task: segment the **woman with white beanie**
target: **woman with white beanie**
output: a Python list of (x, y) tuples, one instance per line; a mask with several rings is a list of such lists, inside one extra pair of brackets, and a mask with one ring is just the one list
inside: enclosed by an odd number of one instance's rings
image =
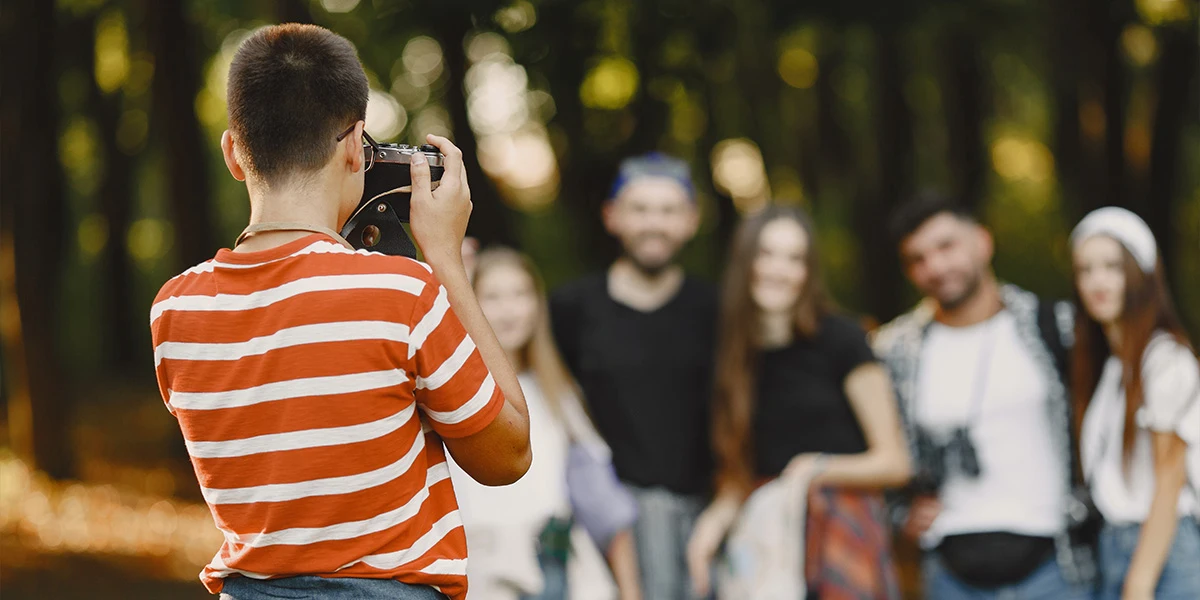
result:
[(1077, 317), (1072, 383), (1084, 476), (1095, 508), (1105, 520), (1099, 537), (1100, 599), (1200, 599), (1200, 396), (1200, 366), (1172, 305), (1154, 236), (1145, 222), (1128, 210), (1108, 206), (1088, 214), (1071, 234), (1075, 289), (1082, 308)]

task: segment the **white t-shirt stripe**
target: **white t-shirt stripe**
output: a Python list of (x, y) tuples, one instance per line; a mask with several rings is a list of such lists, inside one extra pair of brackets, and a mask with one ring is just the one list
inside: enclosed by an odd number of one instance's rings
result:
[(328, 478), (282, 484), (270, 484), (250, 487), (219, 489), (201, 487), (202, 495), (210, 505), (270, 502), (284, 502), (308, 497), (347, 494), (382, 485), (403, 476), (425, 448), (425, 436), (417, 436), (408, 452), (396, 462), (378, 469), (354, 475)]
[(433, 575), (458, 575), (465, 576), (467, 567), (467, 559), (437, 559), (428, 566), (419, 570), (423, 573)]
[(394, 509), (364, 520), (344, 522), (322, 527), (299, 527), (271, 532), (242, 535), (226, 532), (226, 538), (235, 543), (258, 548), (276, 545), (307, 545), (327, 541), (352, 539), (386, 530), (401, 524), (416, 516), (430, 495), (429, 488), (435, 483), (450, 476), (448, 470), (443, 462), (441, 469), (429, 469), (425, 485), (406, 503)]
[(410, 332), (408, 325), (384, 321), (343, 321), (305, 325), (282, 329), (272, 334), (253, 338), (244, 342), (211, 343), (164, 342), (155, 347), (155, 367), (164, 359), (214, 361), (233, 361), (250, 356), (261, 355), (277, 349), (316, 343), (377, 339), (407, 343)]
[(153, 305), (150, 312), (151, 325), (166, 311), (216, 311), (233, 312), (261, 308), (306, 293), (325, 291), (341, 291), (355, 289), (375, 289), (396, 290), (419, 296), (422, 292), (425, 284), (422, 280), (406, 275), (391, 273), (370, 274), (322, 275), (293, 280), (279, 286), (241, 295), (228, 294), (172, 296)]
[(449, 533), (455, 529), (463, 525), (458, 511), (452, 511), (434, 523), (430, 530), (418, 539), (410, 548), (393, 552), (368, 556), (361, 561), (374, 568), (385, 570), (391, 570), (413, 561), (419, 559)]
[(435, 390), (449, 381), (459, 371), (477, 347), (469, 335), (464, 335), (464, 337), (452, 355), (427, 378), (418, 377), (416, 381), (416, 389), (424, 389)]
[(254, 405), (266, 402), (313, 396), (347, 394), (399, 385), (409, 381), (406, 373), (400, 369), (387, 370), (343, 375), (303, 378), (274, 382), (244, 389), (218, 392), (197, 392), (169, 391), (169, 404), (173, 409), (200, 410), (215, 410)]
[(408, 358), (412, 359), (428, 337), (440, 324), (450, 306), (445, 288), (439, 286), (438, 294), (430, 309), (413, 328), (410, 337)]
[(197, 458), (223, 458), (244, 456), (272, 452), (360, 443), (387, 435), (401, 428), (411, 420), (415, 412), (414, 403), (402, 410), (385, 418), (366, 423), (348, 426), (312, 429), (265, 435), (226, 441), (185, 441), (189, 454)]
[(486, 407), (495, 391), (495, 382), (490, 372), (485, 378), (475, 395), (467, 402), (455, 410), (446, 412), (440, 412), (423, 407), (425, 414), (439, 423), (446, 425), (454, 425), (467, 420)]

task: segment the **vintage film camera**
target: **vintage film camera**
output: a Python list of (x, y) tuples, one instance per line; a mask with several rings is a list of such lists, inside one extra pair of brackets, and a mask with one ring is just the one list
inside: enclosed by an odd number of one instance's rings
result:
[(411, 157), (418, 152), (424, 154), (430, 168), (431, 184), (435, 189), (444, 172), (444, 157), (435, 146), (425, 145), (417, 147), (400, 144), (378, 144), (368, 138), (369, 144), (364, 148), (366, 167), (363, 195), (358, 206), (339, 233), (354, 247), (387, 254), (416, 258), (417, 249), (402, 224), (408, 222), (412, 187), (410, 168)]

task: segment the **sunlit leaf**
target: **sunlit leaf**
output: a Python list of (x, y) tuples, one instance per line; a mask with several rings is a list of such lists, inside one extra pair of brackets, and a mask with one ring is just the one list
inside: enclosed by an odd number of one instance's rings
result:
[(1190, 4), (1184, 0), (1136, 0), (1137, 11), (1145, 22), (1151, 25), (1161, 25), (1170, 23), (1185, 22), (1193, 18), (1191, 6), (1195, 3)]
[(109, 236), (109, 229), (107, 220), (102, 214), (92, 213), (84, 217), (80, 222), (77, 233), (77, 239), (80, 250), (85, 261), (90, 261), (100, 254), (107, 244)]
[(390, 141), (399, 136), (407, 124), (408, 116), (404, 108), (396, 99), (386, 92), (372, 89), (369, 93), (365, 122), (368, 132), (374, 137), (382, 141)]
[(1046, 182), (1054, 177), (1054, 159), (1048, 148), (1038, 140), (1013, 136), (1006, 136), (998, 139), (992, 144), (991, 151), (993, 165), (997, 173), (1006, 179), (1013, 180), (1025, 180), (1036, 183)]
[(615, 110), (625, 107), (632, 100), (638, 89), (639, 79), (638, 68), (625, 57), (611, 56), (599, 60), (586, 75), (580, 89), (580, 98), (584, 105), (591, 108)]
[(130, 72), (129, 45), (124, 16), (119, 10), (109, 10), (97, 21), (95, 43), (95, 60), (94, 69), (97, 86), (106, 93), (112, 93), (122, 86)]
[(778, 71), (781, 78), (791, 87), (802, 89), (806, 89), (810, 87), (816, 82), (819, 72), (818, 62), (815, 56), (805, 48), (793, 47), (782, 53), (778, 62)]
[(124, 153), (132, 155), (141, 149), (145, 144), (149, 128), (149, 117), (145, 111), (138, 109), (124, 111), (118, 123), (117, 134), (117, 145)]
[(526, 0), (516, 0), (512, 5), (499, 9), (496, 13), (494, 19), (504, 30), (510, 33), (515, 33), (529, 29), (536, 23), (537, 18), (535, 6)]
[(361, 0), (321, 0), (320, 3), (323, 8), (328, 12), (333, 13), (346, 13), (355, 9), (359, 4)]
[(743, 138), (722, 140), (713, 147), (711, 158), (713, 182), (717, 189), (731, 196), (737, 209), (743, 213), (752, 212), (764, 206), (768, 199), (768, 190), (765, 168), (761, 151), (753, 141)]
[(1121, 46), (1126, 56), (1133, 64), (1143, 67), (1147, 66), (1154, 62), (1158, 55), (1158, 45), (1153, 31), (1147, 27), (1135, 24), (1129, 24), (1123, 31), (1121, 37)]
[(99, 149), (99, 132), (94, 122), (82, 116), (75, 115), (69, 119), (64, 129), (59, 142), (59, 157), (70, 187), (82, 195), (91, 195), (97, 188), (103, 164)]
[(135, 221), (130, 227), (126, 240), (128, 252), (143, 268), (147, 268), (157, 260), (163, 257), (170, 248), (174, 238), (172, 225), (168, 222), (160, 219), (145, 218)]

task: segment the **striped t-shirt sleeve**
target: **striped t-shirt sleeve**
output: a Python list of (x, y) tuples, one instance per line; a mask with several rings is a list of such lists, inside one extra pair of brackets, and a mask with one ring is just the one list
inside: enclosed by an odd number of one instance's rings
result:
[(469, 436), (483, 429), (495, 419), (504, 404), (503, 394), (495, 383), (473, 341), (451, 308), (445, 288), (433, 281), (424, 290), (413, 311), (409, 349), (416, 379), (415, 397), (434, 430), (443, 437), (452, 438)]

